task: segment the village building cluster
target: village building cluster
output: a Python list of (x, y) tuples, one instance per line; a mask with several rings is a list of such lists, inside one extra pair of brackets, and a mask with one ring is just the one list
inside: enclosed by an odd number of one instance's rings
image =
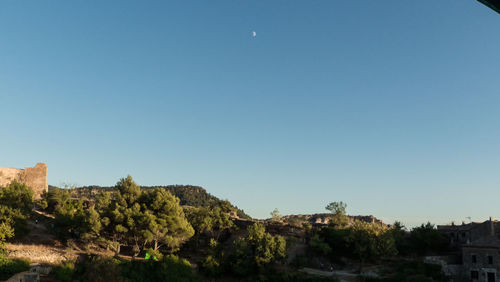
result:
[(463, 223), (458, 225), (452, 222), (451, 225), (438, 225), (437, 229), (441, 232), (448, 238), (450, 246), (454, 253), (444, 256), (427, 257), (427, 261), (441, 264), (445, 273), (450, 277), (453, 282), (465, 281), (496, 282), (500, 281), (500, 222), (495, 220), (490, 217), (488, 221), (480, 222)]

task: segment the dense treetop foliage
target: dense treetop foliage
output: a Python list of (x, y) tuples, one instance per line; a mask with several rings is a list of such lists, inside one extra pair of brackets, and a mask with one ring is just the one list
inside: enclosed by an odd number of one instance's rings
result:
[(179, 199), (163, 188), (147, 189), (141, 189), (133, 180), (131, 176), (119, 180), (112, 192), (100, 191), (93, 201), (86, 200), (82, 197), (75, 198), (71, 190), (52, 189), (46, 196), (47, 210), (53, 210), (55, 217), (55, 230), (62, 239), (76, 238), (88, 241), (96, 239), (103, 241), (118, 254), (122, 245), (133, 246), (135, 257), (147, 247), (151, 247), (156, 252), (163, 245), (167, 251), (177, 250), (181, 244), (193, 236), (194, 231), (184, 214), (183, 210), (179, 204)]
[[(244, 211), (232, 205), (229, 201), (220, 199), (210, 194), (202, 187), (190, 185), (168, 185), (166, 186), (140, 186), (140, 189), (145, 190), (164, 189), (180, 199), (180, 205), (184, 206), (201, 207), (208, 207), (216, 205), (224, 205), (228, 204), (233, 207), (239, 218), (250, 219), (251, 217), (247, 215)], [(117, 191), (117, 187), (107, 187), (97, 186), (85, 186), (72, 189), (73, 196), (78, 198), (95, 199), (99, 193), (105, 191), (113, 193)], [(49, 186), (49, 191), (61, 189), (55, 186)]]
[(447, 248), (447, 241), (443, 234), (438, 231), (432, 223), (428, 222), (418, 227), (412, 228), (410, 235), (410, 246), (416, 253), (420, 255), (438, 253), (445, 251)]
[(0, 255), (5, 252), (4, 244), (7, 239), (27, 233), (26, 220), (30, 215), (33, 207), (33, 191), (27, 186), (16, 181), (14, 181), (6, 187), (0, 189)]
[(232, 211), (232, 207), (229, 205), (214, 205), (207, 207), (203, 207), (196, 209), (187, 209), (187, 215), (189, 220), (195, 231), (196, 240), (198, 240), (200, 236), (204, 234), (208, 234), (212, 238), (219, 240), (220, 235), (225, 231), (235, 227), (235, 225), (228, 214)]
[(24, 260), (10, 259), (6, 257), (7, 251), (5, 242), (11, 238), (24, 235), (28, 232), (26, 220), (30, 217), (33, 206), (33, 191), (27, 186), (16, 181), (14, 181), (6, 187), (0, 188), (0, 280), (5, 280), (14, 274), (29, 269), (29, 262)]
[(265, 226), (259, 223), (248, 226), (246, 235), (238, 238), (232, 242), (228, 248), (223, 248), (220, 242), (212, 238), (210, 242), (209, 250), (208, 254), (200, 264), (202, 272), (210, 276), (218, 276), (222, 274), (228, 274), (235, 275), (239, 277), (250, 277), (264, 273), (268, 274), (274, 264), (283, 262), (286, 257), (287, 246), (285, 238), (278, 235), (274, 236), (267, 232)]

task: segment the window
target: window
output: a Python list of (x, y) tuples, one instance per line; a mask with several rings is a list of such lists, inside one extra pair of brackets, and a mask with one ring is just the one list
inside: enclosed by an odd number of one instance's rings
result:
[(479, 276), (479, 275), (478, 271), (473, 270), (472, 272), (471, 270), (471, 279), (477, 280)]
[(492, 256), (488, 256), (488, 264), (493, 264), (493, 257)]
[(472, 263), (476, 263), (477, 262), (477, 258), (476, 255), (472, 255), (471, 259), (472, 261)]

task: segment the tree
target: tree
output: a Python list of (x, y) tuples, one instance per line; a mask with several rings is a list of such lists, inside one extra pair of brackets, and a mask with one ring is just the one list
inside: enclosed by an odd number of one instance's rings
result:
[(125, 178), (121, 178), (116, 184), (116, 193), (112, 194), (108, 192), (103, 192), (96, 198), (96, 210), (99, 214), (101, 219), (102, 232), (107, 240), (109, 246), (118, 256), (122, 245), (127, 245), (132, 242), (134, 248), (134, 258), (146, 244), (146, 240), (143, 235), (144, 224), (140, 225), (144, 220), (144, 210), (147, 206), (141, 207), (141, 201), (142, 192), (139, 186), (135, 183), (130, 175)]
[(202, 262), (201, 265), (201, 271), (205, 273), (209, 276), (214, 277), (220, 275), (222, 272), (221, 262), (224, 258), (224, 253), (220, 244), (214, 239), (210, 239), (208, 254)]
[(43, 199), (47, 202), (46, 208), (46, 212), (47, 211), (51, 213), (55, 211), (58, 206), (68, 202), (72, 197), (72, 192), (71, 188), (67, 189), (54, 188), (50, 189), (46, 195), (42, 195)]
[(421, 255), (434, 252), (438, 252), (443, 251), (446, 247), (446, 240), (444, 236), (436, 229), (434, 225), (428, 222), (424, 225), (423, 223), (421, 226), (413, 228), (410, 233), (410, 240), (413, 250), (417, 253)]
[(24, 234), (28, 232), (26, 220), (28, 217), (28, 215), (22, 213), (21, 210), (12, 208), (12, 207), (5, 205), (0, 205), (0, 223), (4, 223), (12, 228), (13, 232), (15, 229), (15, 234), (18, 235)]
[(229, 214), (232, 210), (223, 205), (222, 207), (219, 205), (215, 204), (208, 207), (194, 208), (190, 209), (187, 216), (190, 223), (195, 231), (195, 236), (196, 244), (198, 245), (200, 236), (204, 234), (208, 235), (210, 238), (214, 238), (218, 241), (222, 233), (230, 229), (236, 227), (231, 219)]
[(141, 189), (140, 188), (134, 181), (130, 175), (129, 175), (125, 178), (123, 178), (118, 181), (115, 187), (117, 188), (120, 193), (119, 194), (126, 202), (127, 203), (129, 207), (130, 206), (138, 200), (142, 193)]
[(55, 215), (54, 225), (58, 236), (62, 239), (66, 239), (70, 237), (79, 238), (85, 233), (92, 228), (87, 226), (86, 222), (90, 212), (84, 205), (83, 199), (77, 199), (65, 198), (64, 202), (58, 203), (54, 211)]
[[(331, 225), (320, 228), (317, 232), (321, 240), (328, 244), (331, 249), (330, 258), (337, 261), (340, 261), (341, 257), (347, 257), (352, 255), (352, 248), (349, 243), (348, 240), (352, 232), (351, 228), (338, 228), (335, 226)], [(313, 242), (311, 237), (310, 245), (312, 248)]]
[(212, 230), (214, 225), (214, 221), (211, 216), (210, 209), (205, 207), (200, 208), (192, 208), (187, 211), (187, 217), (195, 232), (194, 239), (196, 243), (196, 246), (198, 246), (201, 235)]
[(14, 235), (14, 231), (12, 227), (8, 224), (5, 222), (1, 222), (0, 225), (0, 259), (6, 254), (7, 250), (5, 245), (5, 241), (8, 239), (13, 237)]
[(309, 246), (314, 250), (324, 255), (328, 255), (332, 252), (332, 248), (323, 240), (322, 240), (318, 234), (315, 234), (310, 240), (309, 242)]
[(0, 203), (14, 209), (19, 209), (24, 215), (30, 214), (33, 208), (33, 192), (31, 188), (24, 184), (22, 184), (16, 181), (14, 181), (7, 186), (7, 187), (0, 189)]
[(96, 199), (95, 206), (96, 211), (100, 217), (101, 229), (101, 233), (109, 248), (110, 248), (114, 251), (116, 255), (119, 254), (121, 245), (123, 242), (123, 229), (117, 221), (122, 220), (122, 218), (119, 210), (117, 210), (117, 200), (113, 198), (111, 192), (100, 192)]
[(341, 201), (339, 202), (332, 202), (328, 204), (325, 208), (325, 209), (329, 210), (332, 214), (332, 225), (342, 228), (348, 225), (349, 219), (346, 215), (346, 209), (347, 205)]
[(6, 230), (11, 230), (12, 236), (4, 236), (4, 239), (15, 235), (17, 236), (29, 232), (27, 228), (26, 220), (31, 214), (33, 206), (33, 193), (31, 188), (16, 181), (14, 181), (5, 187), (0, 189), (0, 224), (4, 224), (4, 229), (7, 233), (5, 234), (11, 234)]
[(40, 194), (40, 199), (36, 201), (37, 205), (43, 210), (46, 210), (48, 207), (48, 193), (47, 191), (43, 191), (41, 195)]
[(278, 221), (281, 217), (281, 216), (278, 209), (276, 208), (269, 214), (271, 215), (271, 219), (274, 221)]
[(159, 188), (151, 191), (149, 196), (150, 202), (146, 206), (150, 208), (145, 211), (145, 225), (147, 228), (144, 232), (147, 241), (154, 243), (154, 250), (156, 250), (162, 245), (166, 245), (171, 251), (176, 249), (184, 242), (194, 235), (194, 230), (187, 220), (182, 209), (179, 204), (179, 199), (164, 189)]
[(397, 248), (398, 254), (404, 255), (408, 254), (411, 250), (411, 246), (409, 242), (409, 236), (406, 235), (409, 234), (406, 230), (405, 226), (400, 222), (399, 221), (395, 221), (390, 230), (391, 233), (394, 239), (396, 250)]
[(222, 232), (230, 229), (236, 227), (230, 217), (230, 213), (233, 210), (224, 209), (224, 207), (220, 207), (216, 205), (213, 206), (209, 207), (209, 215), (211, 219), (212, 223), (211, 229), (208, 229), (212, 237), (213, 237), (218, 241)]
[(89, 207), (89, 208), (85, 210), (85, 215), (83, 220), (82, 233), (82, 238), (86, 240), (94, 239), (99, 237), (101, 229), (102, 229), (102, 225), (99, 213), (96, 211), (94, 207)]
[(236, 273), (240, 275), (245, 275), (264, 268), (277, 261), (283, 260), (286, 256), (286, 240), (281, 236), (273, 236), (265, 231), (265, 228), (262, 224), (256, 223), (248, 227), (248, 234), (245, 238), (240, 238), (234, 241), (234, 250), (232, 266)]
[(183, 210), (179, 204), (179, 199), (163, 188), (148, 189), (147, 191), (142, 191), (138, 185), (134, 182), (131, 176), (128, 176), (119, 180), (116, 185), (117, 190), (115, 194), (105, 193), (100, 194), (96, 201), (96, 208), (101, 217), (101, 222), (104, 234), (109, 241), (109, 245), (118, 255), (121, 245), (133, 244), (134, 250), (134, 256), (147, 246), (151, 245), (156, 252), (160, 247), (165, 246), (171, 251), (175, 250), (184, 242), (194, 235), (194, 230), (186, 219)]
[(328, 204), (328, 205), (324, 208), (328, 210), (333, 214), (341, 214), (345, 215), (346, 213), (346, 209), (347, 205), (341, 201), (339, 202), (332, 202)]
[(387, 227), (381, 224), (375, 223), (369, 223), (362, 221), (356, 220), (353, 224), (351, 228), (352, 231), (348, 239), (348, 241), (352, 246), (354, 254), (357, 255), (360, 262), (360, 272), (364, 262), (368, 260), (371, 260), (386, 256), (391, 256), (397, 254), (397, 251), (395, 247), (394, 240)]

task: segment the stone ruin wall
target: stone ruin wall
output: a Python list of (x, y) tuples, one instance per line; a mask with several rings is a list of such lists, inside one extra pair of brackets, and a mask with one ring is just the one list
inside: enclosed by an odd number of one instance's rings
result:
[(20, 169), (10, 168), (0, 168), (0, 187), (4, 187), (8, 185), (15, 180), (28, 186), (32, 188), (34, 195), (34, 199), (39, 199), (42, 193), (48, 191), (47, 174), (47, 165), (43, 163), (38, 163), (35, 167), (31, 168)]

